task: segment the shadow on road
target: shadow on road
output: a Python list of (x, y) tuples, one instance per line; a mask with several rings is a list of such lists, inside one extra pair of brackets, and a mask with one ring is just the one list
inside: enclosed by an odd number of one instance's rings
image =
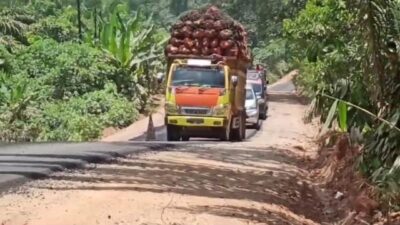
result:
[(320, 202), (316, 193), (305, 181), (306, 180), (301, 171), (296, 165), (296, 157), (284, 149), (234, 149), (218, 147), (218, 149), (205, 148), (185, 145), (175, 153), (190, 154), (193, 158), (207, 162), (203, 164), (191, 163), (185, 159), (174, 161), (155, 159), (125, 159), (115, 164), (102, 166), (82, 174), (77, 173), (67, 174), (58, 174), (51, 177), (54, 182), (49, 186), (42, 184), (35, 188), (58, 190), (87, 190), (104, 191), (108, 190), (165, 193), (169, 192), (186, 195), (213, 198), (244, 200), (275, 206), (276, 209), (267, 208), (263, 210), (243, 208), (235, 206), (213, 207), (204, 206), (192, 207), (179, 210), (186, 210), (191, 213), (205, 213), (251, 220), (255, 222), (280, 225), (289, 224), (303, 224), (295, 215), (299, 215), (316, 222), (323, 222), (322, 206), (315, 202)]
[(98, 143), (57, 143), (35, 143), (33, 144), (12, 144), (4, 145), (0, 152), (0, 193), (9, 189), (17, 186), (31, 179), (38, 179), (47, 177), (51, 173), (68, 169), (82, 168), (89, 163), (108, 163), (113, 161), (118, 157), (123, 157), (127, 154), (137, 154), (146, 151), (160, 151), (158, 150), (168, 151), (173, 144), (143, 143), (114, 143), (110, 144)]
[[(166, 128), (163, 124), (163, 126), (159, 126), (154, 128), (156, 135), (156, 140), (154, 141), (167, 141), (167, 135)], [(221, 143), (221, 141), (219, 139), (215, 138), (214, 139), (210, 138), (191, 138), (190, 141), (209, 142), (217, 142)], [(252, 137), (256, 135), (257, 131), (256, 129), (248, 129), (250, 128), (246, 129), (246, 140), (248, 140), (252, 138)], [(128, 141), (142, 141), (140, 142), (146, 141), (147, 132), (142, 135), (138, 137), (132, 138)]]
[(214, 207), (198, 206), (200, 207), (184, 208), (179, 208), (179, 209), (188, 211), (189, 213), (196, 214), (206, 213), (224, 217), (232, 217), (245, 220), (250, 221), (257, 223), (272, 225), (285, 225), (302, 224), (297, 221), (293, 219), (289, 218), (282, 212), (270, 212), (266, 210), (260, 210), (252, 208), (241, 207), (229, 206), (222, 206)]

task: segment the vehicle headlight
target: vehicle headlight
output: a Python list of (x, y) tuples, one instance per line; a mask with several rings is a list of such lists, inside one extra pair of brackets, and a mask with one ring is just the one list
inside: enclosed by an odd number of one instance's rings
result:
[(215, 107), (214, 107), (213, 111), (213, 115), (216, 116), (222, 116), (226, 115), (228, 110), (229, 110), (229, 105), (228, 105), (223, 104), (219, 105)]
[(168, 102), (166, 103), (165, 104), (165, 112), (168, 114), (178, 114), (179, 112), (179, 108), (176, 104)]

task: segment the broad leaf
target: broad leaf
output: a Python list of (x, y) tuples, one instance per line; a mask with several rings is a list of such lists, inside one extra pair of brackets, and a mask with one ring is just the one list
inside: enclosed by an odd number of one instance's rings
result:
[(152, 54), (141, 58), (136, 58), (131, 61), (129, 65), (130, 65), (131, 68), (138, 65), (139, 64), (143, 63), (143, 62), (158, 58), (159, 56), (160, 55), (156, 55)]
[(338, 111), (339, 125), (342, 132), (347, 132), (348, 128), (347, 123), (347, 105), (342, 101), (341, 100), (338, 104)]
[(326, 132), (329, 128), (332, 123), (333, 119), (334, 118), (338, 103), (338, 100), (335, 100), (335, 101), (332, 105), (330, 109), (326, 120), (323, 127), (322, 132), (322, 133), (326, 133)]
[(400, 156), (398, 156), (394, 162), (390, 171), (388, 172), (391, 173), (392, 173), (399, 170), (400, 168)]

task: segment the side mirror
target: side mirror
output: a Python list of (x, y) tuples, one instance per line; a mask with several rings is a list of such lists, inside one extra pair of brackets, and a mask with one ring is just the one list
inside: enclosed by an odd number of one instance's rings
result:
[(232, 75), (231, 80), (233, 87), (236, 87), (238, 83), (238, 77), (237, 76), (233, 76)]
[(268, 79), (266, 82), (267, 85), (270, 83)]

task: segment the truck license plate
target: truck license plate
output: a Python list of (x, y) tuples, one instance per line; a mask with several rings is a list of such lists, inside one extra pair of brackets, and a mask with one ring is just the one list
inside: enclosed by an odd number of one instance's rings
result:
[(203, 124), (204, 122), (204, 120), (202, 119), (197, 119), (191, 118), (193, 119), (187, 119), (187, 122), (193, 124)]

